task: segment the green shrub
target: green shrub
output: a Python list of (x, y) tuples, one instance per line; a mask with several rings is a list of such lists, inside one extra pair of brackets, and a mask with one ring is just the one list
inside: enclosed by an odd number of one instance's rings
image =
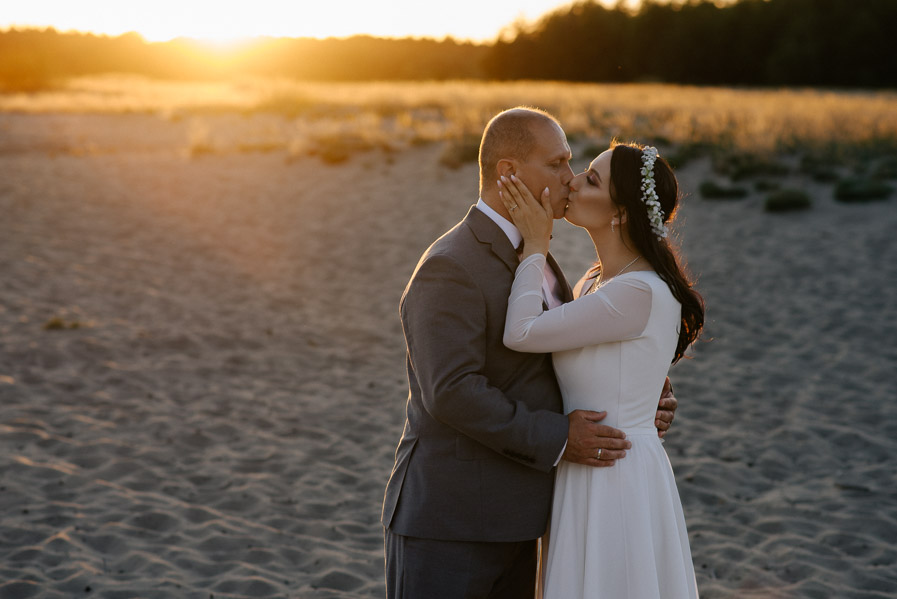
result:
[(787, 166), (770, 160), (764, 156), (752, 153), (729, 153), (718, 156), (714, 161), (714, 170), (719, 173), (730, 177), (733, 181), (737, 181), (752, 177), (765, 176), (779, 177), (787, 175), (789, 171)]
[(842, 202), (862, 202), (880, 200), (886, 199), (893, 191), (892, 187), (879, 180), (857, 177), (851, 177), (839, 181), (835, 189), (835, 199)]
[(774, 191), (780, 188), (780, 183), (762, 179), (755, 182), (754, 186), (757, 191), (762, 192)]
[(78, 329), (82, 327), (82, 323), (76, 320), (67, 323), (65, 320), (60, 317), (56, 316), (51, 318), (43, 324), (43, 329), (48, 331), (53, 330)]
[(348, 160), (351, 154), (348, 147), (335, 143), (322, 143), (314, 152), (323, 162), (334, 165), (342, 163)]
[(700, 194), (706, 199), (734, 199), (746, 197), (748, 190), (743, 187), (724, 187), (713, 181), (705, 181), (700, 186)]
[(63, 319), (59, 317), (53, 317), (46, 322), (43, 326), (44, 330), (59, 330), (66, 329), (67, 325)]
[(802, 210), (809, 209), (812, 205), (811, 200), (807, 193), (800, 190), (792, 189), (781, 189), (769, 195), (766, 199), (764, 205), (764, 209), (768, 212), (781, 212)]
[(466, 163), (472, 162), (476, 162), (478, 158), (480, 138), (466, 137), (448, 141), (445, 146), (439, 159), (439, 163), (452, 169), (458, 169)]
[(354, 155), (376, 149), (376, 144), (359, 135), (342, 135), (328, 135), (317, 138), (313, 147), (308, 151), (309, 155), (316, 156), (327, 164), (336, 165), (344, 162)]
[(878, 164), (873, 171), (872, 176), (878, 179), (897, 179), (897, 157), (889, 157)]
[(800, 171), (810, 176), (816, 181), (826, 183), (830, 183), (838, 181), (840, 179), (835, 161), (829, 157), (821, 156), (813, 154), (807, 154), (802, 157), (800, 167)]
[(708, 154), (711, 152), (711, 148), (708, 144), (696, 142), (697, 143), (689, 143), (680, 145), (664, 157), (673, 169), (678, 169), (693, 160)]
[(839, 176), (837, 172), (833, 170), (829, 169), (823, 169), (821, 168), (809, 174), (816, 181), (822, 183), (834, 183), (839, 180)]

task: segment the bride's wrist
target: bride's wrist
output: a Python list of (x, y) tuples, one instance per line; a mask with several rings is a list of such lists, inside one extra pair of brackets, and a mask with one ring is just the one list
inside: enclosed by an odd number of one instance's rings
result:
[(550, 245), (548, 240), (542, 241), (537, 242), (527, 242), (527, 245), (525, 247), (531, 248), (534, 253), (540, 253), (547, 256), (548, 250)]

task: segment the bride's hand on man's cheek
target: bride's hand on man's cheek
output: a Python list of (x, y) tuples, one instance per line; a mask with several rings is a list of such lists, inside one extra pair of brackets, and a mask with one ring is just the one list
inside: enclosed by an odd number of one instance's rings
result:
[(513, 175), (509, 178), (504, 176), (498, 181), (499, 193), (501, 199), (509, 213), (513, 222), (529, 245), (529, 249), (543, 254), (547, 253), (550, 236), (553, 225), (553, 213), (550, 203), (548, 187), (543, 190), (540, 200), (536, 199), (525, 183)]

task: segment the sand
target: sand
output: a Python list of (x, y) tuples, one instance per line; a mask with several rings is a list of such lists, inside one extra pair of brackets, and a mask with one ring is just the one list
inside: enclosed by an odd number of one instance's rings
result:
[[(335, 166), (285, 153), (226, 150), (190, 157), (191, 124), (152, 115), (0, 115), (0, 597), (239, 597), (352, 598), (384, 595), (380, 503), (402, 425), (406, 387), (397, 302), (418, 257), (435, 237), (462, 217), (476, 198), (476, 165), (451, 170), (439, 164), (440, 145), (423, 146), (391, 154), (367, 152)], [(813, 193), (812, 211), (777, 215), (762, 212), (762, 193), (733, 202), (705, 201), (695, 190), (710, 168), (704, 159), (680, 172), (686, 197), (677, 233), (708, 304), (706, 340), (671, 373), (681, 407), (666, 443), (681, 491), (702, 597), (885, 599), (897, 590), (897, 342), (897, 213), (893, 201), (848, 206), (832, 201), (832, 188), (794, 174), (788, 181)], [(561, 222), (555, 232), (554, 251), (573, 280), (593, 259), (585, 233)]]

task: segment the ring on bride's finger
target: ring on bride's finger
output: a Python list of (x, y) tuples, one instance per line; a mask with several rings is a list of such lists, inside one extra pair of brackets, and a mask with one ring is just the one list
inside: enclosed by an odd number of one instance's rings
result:
[(600, 460), (602, 454), (603, 448), (599, 448), (598, 450), (596, 459)]
[(515, 204), (511, 206), (509, 210), (512, 211), (516, 210), (519, 207), (517, 206), (519, 205)]

